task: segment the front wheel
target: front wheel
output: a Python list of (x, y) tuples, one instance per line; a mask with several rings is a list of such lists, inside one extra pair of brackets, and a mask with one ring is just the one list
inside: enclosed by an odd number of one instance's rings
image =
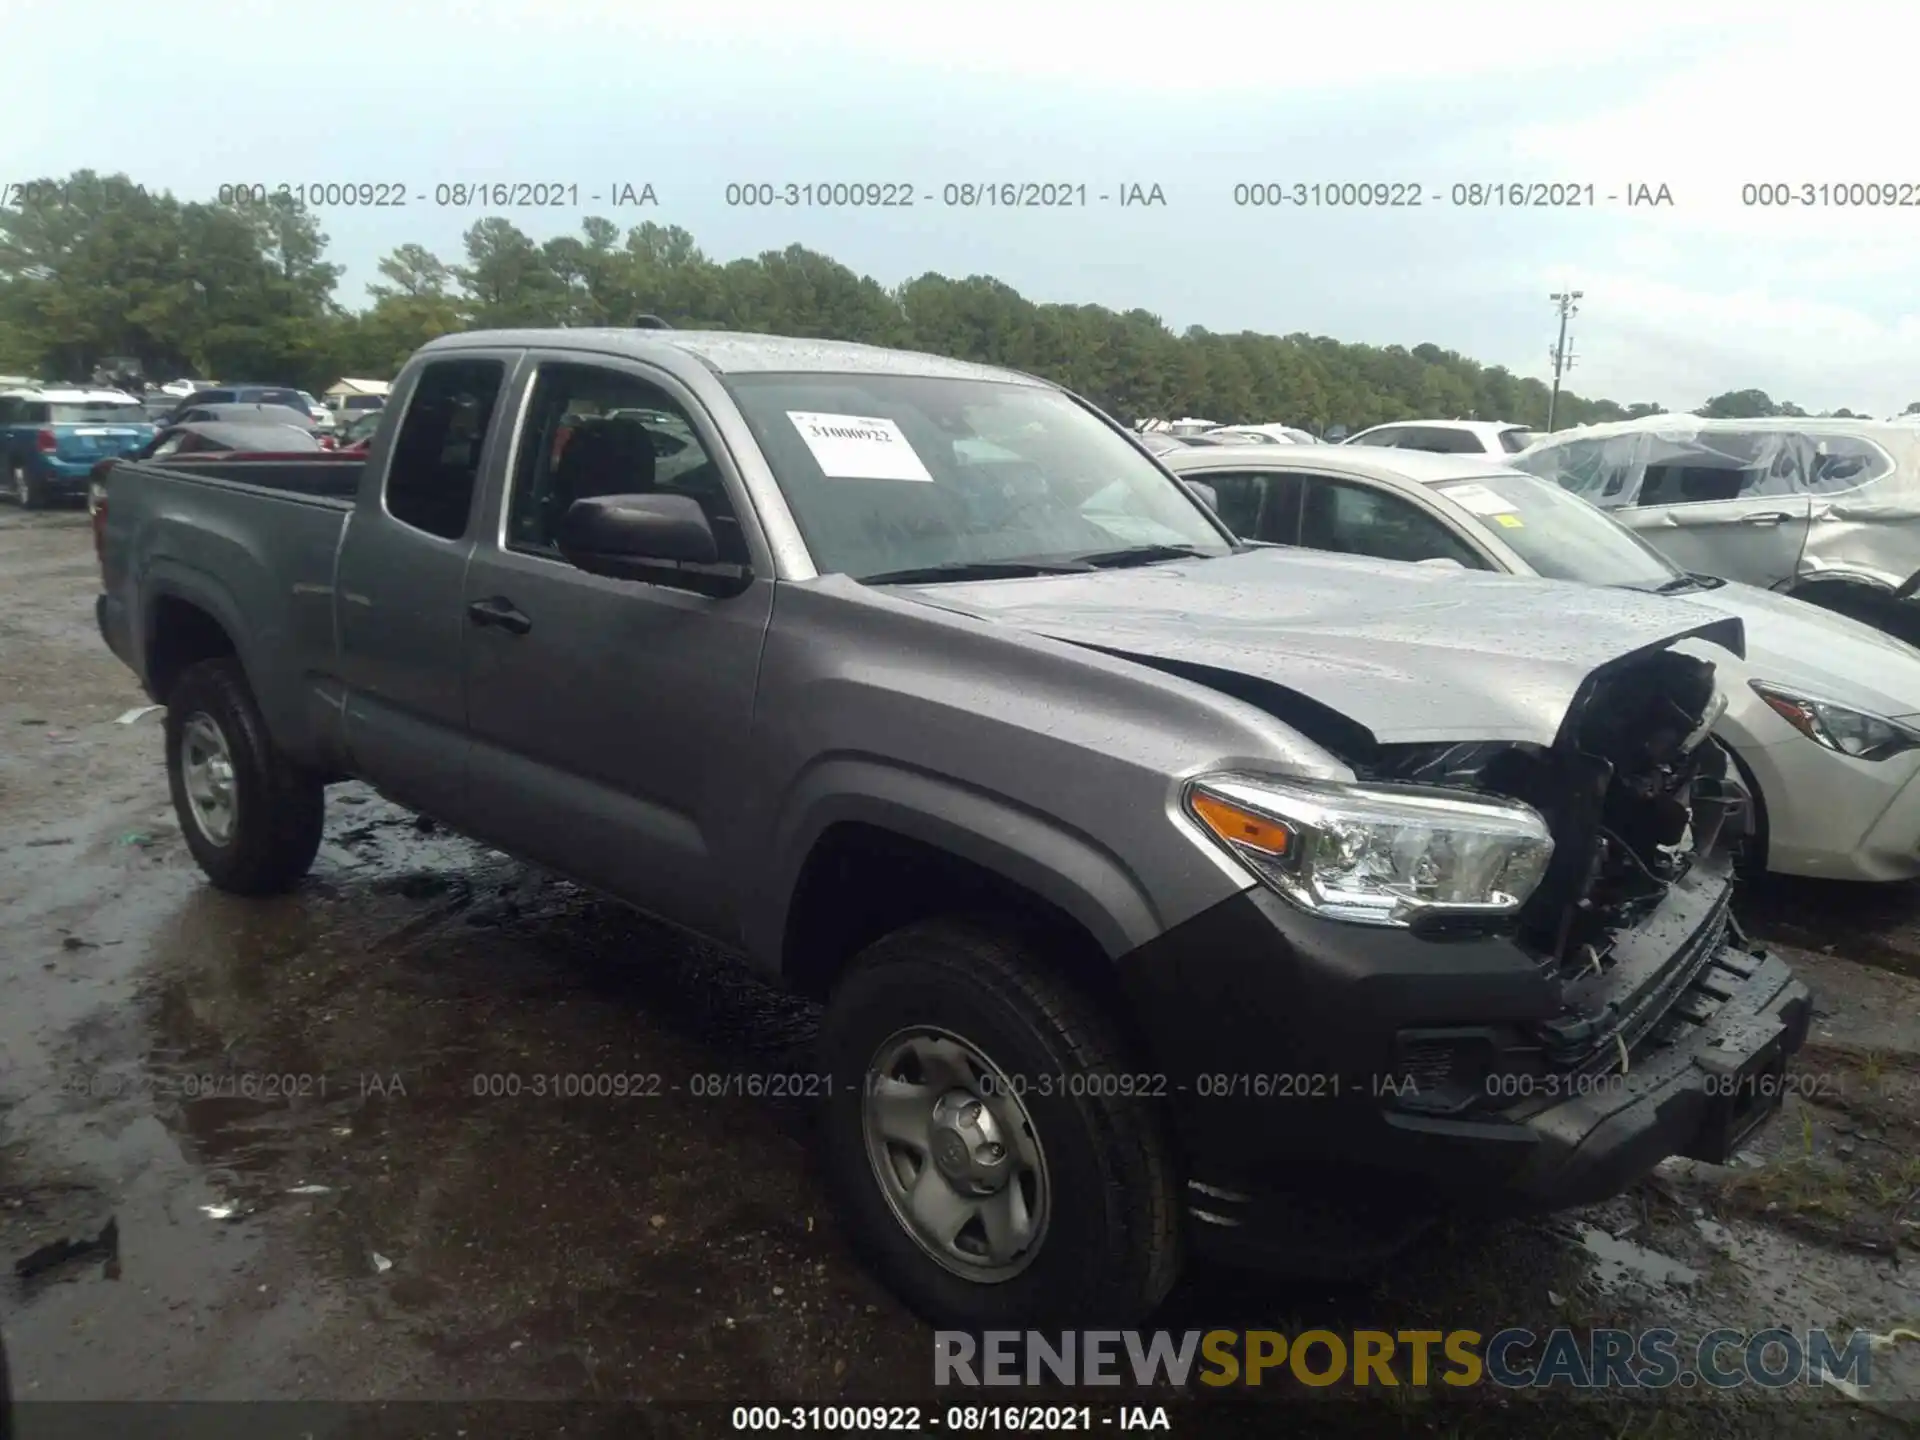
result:
[(169, 694), (165, 732), (167, 767), (176, 813), (195, 860), (216, 887), (236, 894), (265, 895), (289, 890), (307, 873), (318, 851), (324, 816), (324, 787), (318, 777), (277, 750), (237, 660), (222, 658), (195, 664), (180, 677)]
[(1103, 1009), (1050, 965), (1041, 944), (986, 922), (949, 919), (915, 924), (882, 939), (857, 958), (830, 1004), (821, 1042), (834, 1083), (823, 1138), (828, 1175), (857, 1249), (905, 1303), (932, 1323), (975, 1329), (1081, 1322), (1123, 1326), (1147, 1316), (1173, 1287), (1181, 1262), (1177, 1183), (1158, 1095), (1127, 1059), (1127, 1049)]

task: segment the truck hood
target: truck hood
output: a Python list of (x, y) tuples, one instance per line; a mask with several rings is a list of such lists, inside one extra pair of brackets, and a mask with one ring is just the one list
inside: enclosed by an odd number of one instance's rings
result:
[(1596, 671), (1688, 636), (1701, 636), (1740, 654), (1744, 643), (1739, 619), (1670, 597), (1645, 596), (1567, 583), (1321, 554), (1274, 547), (1213, 559), (1055, 576), (899, 587), (925, 603), (1179, 672), (1219, 671), (1272, 684), (1341, 714), (1381, 743), (1477, 741), (1552, 743), (1580, 687)]

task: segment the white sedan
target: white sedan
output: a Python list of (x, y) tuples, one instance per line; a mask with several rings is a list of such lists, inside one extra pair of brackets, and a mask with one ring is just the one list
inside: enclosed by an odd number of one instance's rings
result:
[(1756, 832), (1743, 859), (1755, 869), (1835, 879), (1890, 881), (1920, 877), (1920, 650), (1846, 617), (1753, 587), (1687, 574), (1596, 508), (1529, 474), (1474, 456), (1341, 446), (1187, 448), (1160, 460), (1203, 492), (1229, 526), (1245, 538), (1411, 562), (1439, 563), (1669, 594), (1741, 618), (1748, 638), (1744, 664), (1714, 646), (1697, 651), (1718, 664), (1730, 704), (1716, 732), (1732, 751), (1756, 802)]

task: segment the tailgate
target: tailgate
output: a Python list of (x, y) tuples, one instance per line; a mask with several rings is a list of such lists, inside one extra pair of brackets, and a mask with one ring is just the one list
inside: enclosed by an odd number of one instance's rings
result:
[(81, 423), (52, 426), (56, 447), (54, 452), (59, 458), (80, 461), (89, 461), (124, 455), (145, 443), (154, 433), (153, 427), (145, 425), (126, 425), (107, 423)]

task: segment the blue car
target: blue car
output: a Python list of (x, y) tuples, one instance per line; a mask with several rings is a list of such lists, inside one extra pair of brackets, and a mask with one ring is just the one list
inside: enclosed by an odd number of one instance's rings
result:
[(135, 397), (116, 391), (84, 388), (42, 387), (0, 392), (0, 472), (4, 472), (4, 489), (22, 508), (38, 509), (59, 498), (84, 497), (93, 467), (103, 459), (119, 457), (145, 444), (156, 433), (143, 404)]

